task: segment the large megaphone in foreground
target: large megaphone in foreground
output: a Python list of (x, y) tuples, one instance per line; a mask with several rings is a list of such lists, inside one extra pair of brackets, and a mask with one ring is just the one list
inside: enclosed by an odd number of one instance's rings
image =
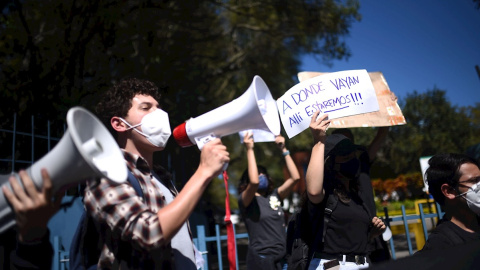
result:
[(174, 129), (173, 135), (178, 144), (183, 147), (187, 147), (196, 144), (201, 149), (203, 145), (214, 138), (218, 138), (245, 130), (250, 129), (257, 129), (269, 131), (275, 135), (280, 135), (280, 122), (276, 104), (267, 86), (261, 77), (255, 76), (251, 85), (243, 95), (232, 101), (224, 105), (195, 118), (191, 118)]
[[(41, 174), (41, 169), (46, 168), (52, 181), (53, 189), (53, 193), (64, 187), (71, 186), (85, 180), (99, 177), (103, 177), (115, 182), (120, 183), (126, 181), (127, 177), (127, 167), (122, 153), (115, 140), (104, 125), (92, 114), (88, 111), (80, 107), (74, 107), (69, 110), (67, 114), (67, 119), (68, 129), (62, 138), (50, 152), (26, 170), (26, 171), (40, 191), (43, 184), (43, 180)], [(10, 228), (15, 224), (14, 213), (3, 193), (0, 190), (0, 233)], [(7, 185), (11, 189), (10, 184), (8, 180), (11, 175), (0, 175), (0, 185)], [(17, 180), (19, 180), (19, 175), (15, 173)]]

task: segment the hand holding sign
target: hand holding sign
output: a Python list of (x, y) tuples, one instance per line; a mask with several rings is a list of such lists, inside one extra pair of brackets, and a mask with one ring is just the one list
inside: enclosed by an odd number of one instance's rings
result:
[(325, 143), (326, 135), (326, 131), (330, 125), (330, 121), (327, 114), (319, 115), (321, 111), (316, 111), (311, 118), (309, 127), (311, 131), (314, 140), (314, 144), (318, 143), (319, 142)]
[(373, 85), (366, 70), (351, 70), (326, 74), (308, 79), (296, 85), (290, 89), (281, 97), (277, 101), (277, 105), (282, 123), (287, 134), (290, 139), (310, 126), (310, 119), (315, 112), (318, 111), (323, 114), (328, 113), (329, 119), (333, 119), (356, 114), (366, 113), (379, 110), (379, 108)]

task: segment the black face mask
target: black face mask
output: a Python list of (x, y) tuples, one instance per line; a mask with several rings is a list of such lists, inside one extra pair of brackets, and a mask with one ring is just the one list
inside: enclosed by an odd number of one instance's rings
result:
[(356, 158), (352, 158), (352, 159), (344, 163), (336, 163), (334, 167), (335, 171), (336, 170), (346, 177), (352, 179), (358, 177), (359, 173), (360, 161)]

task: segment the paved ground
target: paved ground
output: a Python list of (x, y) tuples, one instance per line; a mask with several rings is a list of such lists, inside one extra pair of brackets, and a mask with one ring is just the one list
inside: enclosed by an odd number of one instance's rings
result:
[[(404, 257), (410, 256), (410, 254), (406, 235), (402, 234), (404, 235), (396, 235), (392, 236), (394, 244), (395, 254), (396, 258), (398, 259)], [(415, 253), (417, 250), (414, 234), (410, 233), (410, 237), (412, 248), (412, 253)], [(390, 244), (388, 242), (389, 246), (390, 248)]]

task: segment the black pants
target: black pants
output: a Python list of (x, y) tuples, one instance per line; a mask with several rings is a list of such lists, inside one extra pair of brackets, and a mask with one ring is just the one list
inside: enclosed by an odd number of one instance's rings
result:
[(260, 255), (254, 251), (253, 251), (249, 249), (247, 253), (247, 257), (246, 262), (247, 266), (247, 270), (254, 270), (258, 269), (265, 270), (282, 270), (283, 265), (286, 261), (282, 257), (278, 258), (274, 256), (266, 256)]

